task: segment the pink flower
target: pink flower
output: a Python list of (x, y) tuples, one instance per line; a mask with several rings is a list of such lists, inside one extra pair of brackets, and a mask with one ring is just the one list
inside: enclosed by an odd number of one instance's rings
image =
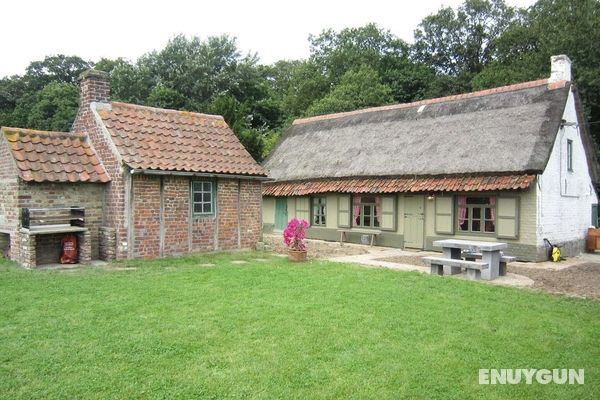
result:
[(296, 218), (292, 218), (289, 222), (286, 228), (283, 233), (284, 242), (290, 249), (295, 250), (302, 251), (306, 250), (306, 246), (304, 241), (307, 229), (309, 225), (308, 221), (304, 220), (305, 219), (299, 220)]

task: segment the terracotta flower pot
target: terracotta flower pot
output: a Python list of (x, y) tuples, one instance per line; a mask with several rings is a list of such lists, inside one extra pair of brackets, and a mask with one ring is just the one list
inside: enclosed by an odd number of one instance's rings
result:
[(305, 250), (295, 250), (289, 249), (288, 259), (293, 262), (299, 262), (306, 261), (307, 257), (307, 251)]

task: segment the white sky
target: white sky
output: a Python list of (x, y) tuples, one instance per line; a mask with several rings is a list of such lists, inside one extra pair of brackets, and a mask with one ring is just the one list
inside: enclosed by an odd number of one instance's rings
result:
[[(87, 60), (96, 61), (102, 57), (113, 58), (122, 57), (132, 60), (149, 51), (162, 48), (170, 38), (179, 33), (203, 37), (226, 34), (237, 37), (239, 48), (244, 52), (257, 52), (262, 63), (271, 63), (280, 59), (295, 59), (307, 57), (309, 53), (308, 34), (319, 34), (324, 29), (331, 28), (338, 30), (348, 27), (355, 27), (374, 22), (410, 43), (413, 38), (413, 31), (424, 17), (435, 12), (443, 5), (456, 8), (464, 0), (388, 0), (297, 0), (293, 1), (247, 0), (213, 0), (209, 1), (189, 0), (149, 0), (145, 1), (111, 0), (84, 0), (80, 1), (58, 0), (4, 0), (0, 6), (1, 25), (0, 46), (0, 77), (15, 74), (23, 74), (29, 62), (54, 54), (77, 55)], [(506, 0), (507, 4), (524, 7), (532, 5), (534, 0)]]

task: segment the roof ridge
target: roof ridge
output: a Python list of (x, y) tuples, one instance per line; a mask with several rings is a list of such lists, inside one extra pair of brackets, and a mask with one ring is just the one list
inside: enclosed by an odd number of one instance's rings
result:
[(60, 136), (64, 136), (82, 138), (89, 139), (87, 133), (79, 132), (71, 132), (49, 131), (41, 130), (25, 128), (21, 128), (2, 126), (0, 128), (3, 132), (8, 133), (15, 133), (31, 135)]
[(131, 107), (153, 111), (158, 112), (177, 113), (175, 114), (187, 115), (191, 114), (214, 119), (224, 120), (223, 116), (219, 115), (202, 113), (190, 111), (186, 111), (171, 109), (162, 108), (142, 105), (134, 104), (133, 103), (115, 102), (114, 101), (110, 103), (122, 106)]
[(475, 98), (498, 93), (502, 93), (545, 85), (547, 84), (549, 90), (559, 89), (565, 86), (568, 81), (552, 81), (549, 79), (546, 78), (537, 80), (525, 82), (472, 92), (465, 93), (429, 99), (420, 100), (415, 102), (387, 105), (356, 110), (345, 112), (335, 113), (303, 118), (299, 118), (293, 121), (292, 125), (298, 125), (311, 122), (333, 119), (349, 116), (381, 111), (395, 110), (446, 102), (449, 101)]

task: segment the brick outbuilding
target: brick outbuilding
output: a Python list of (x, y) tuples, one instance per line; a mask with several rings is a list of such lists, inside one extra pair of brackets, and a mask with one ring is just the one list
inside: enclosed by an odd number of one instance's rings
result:
[[(71, 133), (46, 132), (3, 127), (0, 139), (0, 246), (9, 257), (28, 267), (58, 261), (61, 237), (70, 232), (80, 235), (80, 263), (95, 258), (106, 260), (132, 258), (151, 258), (200, 251), (213, 251), (254, 247), (261, 235), (261, 183), (266, 177), (266, 171), (251, 157), (221, 116), (154, 108), (110, 101), (110, 86), (107, 74), (97, 71), (88, 71), (82, 75), (80, 107)], [(29, 214), (39, 209), (51, 213), (55, 210), (74, 210), (85, 214), (80, 225), (68, 227), (68, 221), (48, 226), (42, 222), (40, 227), (29, 226)]]

